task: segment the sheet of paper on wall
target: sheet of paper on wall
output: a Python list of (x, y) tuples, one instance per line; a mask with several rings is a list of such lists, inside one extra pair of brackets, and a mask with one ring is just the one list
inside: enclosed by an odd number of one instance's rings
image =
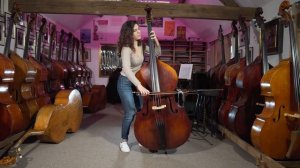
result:
[(179, 75), (179, 79), (184, 79), (191, 80), (191, 76), (193, 67), (193, 64), (181, 64), (180, 66)]

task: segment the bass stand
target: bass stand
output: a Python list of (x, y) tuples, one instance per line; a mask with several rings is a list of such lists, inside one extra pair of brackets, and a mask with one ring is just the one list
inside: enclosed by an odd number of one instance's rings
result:
[(198, 136), (196, 135), (200, 136), (200, 138), (196, 137), (191, 137), (194, 139), (200, 140), (204, 140), (210, 144), (210, 145), (214, 145), (205, 137), (211, 133), (211, 137), (217, 128), (216, 120), (216, 116), (211, 113), (210, 119), (211, 123), (211, 129), (212, 130), (208, 131), (206, 123), (207, 123), (207, 106), (206, 108), (207, 100), (211, 102), (214, 98), (220, 94), (223, 89), (198, 89), (200, 90), (195, 90), (195, 94), (197, 94), (197, 98), (195, 104), (194, 113), (194, 117), (192, 121), (192, 134)]

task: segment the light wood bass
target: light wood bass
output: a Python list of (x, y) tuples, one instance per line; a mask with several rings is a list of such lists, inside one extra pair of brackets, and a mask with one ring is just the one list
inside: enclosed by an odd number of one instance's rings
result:
[(37, 114), (35, 123), (33, 128), (27, 131), (12, 148), (8, 152), (10, 157), (17, 158), (21, 155), (21, 150), (20, 145), (30, 136), (39, 136), (40, 142), (58, 143), (62, 142), (65, 138), (66, 132), (75, 132), (79, 130), (82, 120), (83, 113), (82, 102), (81, 96), (78, 90), (74, 89), (75, 90), (63, 90), (59, 91), (55, 98), (55, 101), (53, 105), (46, 105), (41, 108)]

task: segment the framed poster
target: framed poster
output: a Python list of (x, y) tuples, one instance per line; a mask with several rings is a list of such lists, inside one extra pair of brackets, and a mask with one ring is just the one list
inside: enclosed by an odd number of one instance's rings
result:
[[(4, 20), (5, 22), (5, 36), (6, 38), (8, 34), (9, 24), (10, 26), (11, 14), (6, 12), (5, 12)], [(15, 24), (13, 24), (12, 33), (11, 38), (14, 39), (15, 37), (15, 33), (16, 27), (15, 29)]]
[(266, 54), (268, 55), (272, 55), (282, 53), (283, 39), (283, 26), (279, 18), (278, 18), (265, 23), (265, 34), (266, 50)]
[(0, 21), (0, 45), (3, 45), (4, 47), (5, 43), (4, 35), (5, 31), (5, 23), (2, 21)]
[(186, 40), (186, 27), (184, 26), (177, 26), (177, 40)]
[(166, 36), (174, 36), (175, 34), (175, 21), (165, 21), (164, 34)]
[(85, 62), (91, 62), (91, 49), (89, 48), (85, 48), (84, 58)]
[(23, 26), (18, 26), (16, 29), (16, 42), (15, 40), (16, 44), (16, 48), (24, 49), (25, 41), (25, 27)]
[(91, 29), (81, 29), (80, 32), (80, 40), (85, 43), (90, 43), (91, 41)]

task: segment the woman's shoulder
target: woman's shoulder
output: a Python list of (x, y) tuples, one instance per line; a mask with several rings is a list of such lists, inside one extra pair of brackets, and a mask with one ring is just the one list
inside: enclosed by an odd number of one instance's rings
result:
[(122, 48), (122, 52), (132, 52), (132, 49), (130, 47), (124, 46)]

